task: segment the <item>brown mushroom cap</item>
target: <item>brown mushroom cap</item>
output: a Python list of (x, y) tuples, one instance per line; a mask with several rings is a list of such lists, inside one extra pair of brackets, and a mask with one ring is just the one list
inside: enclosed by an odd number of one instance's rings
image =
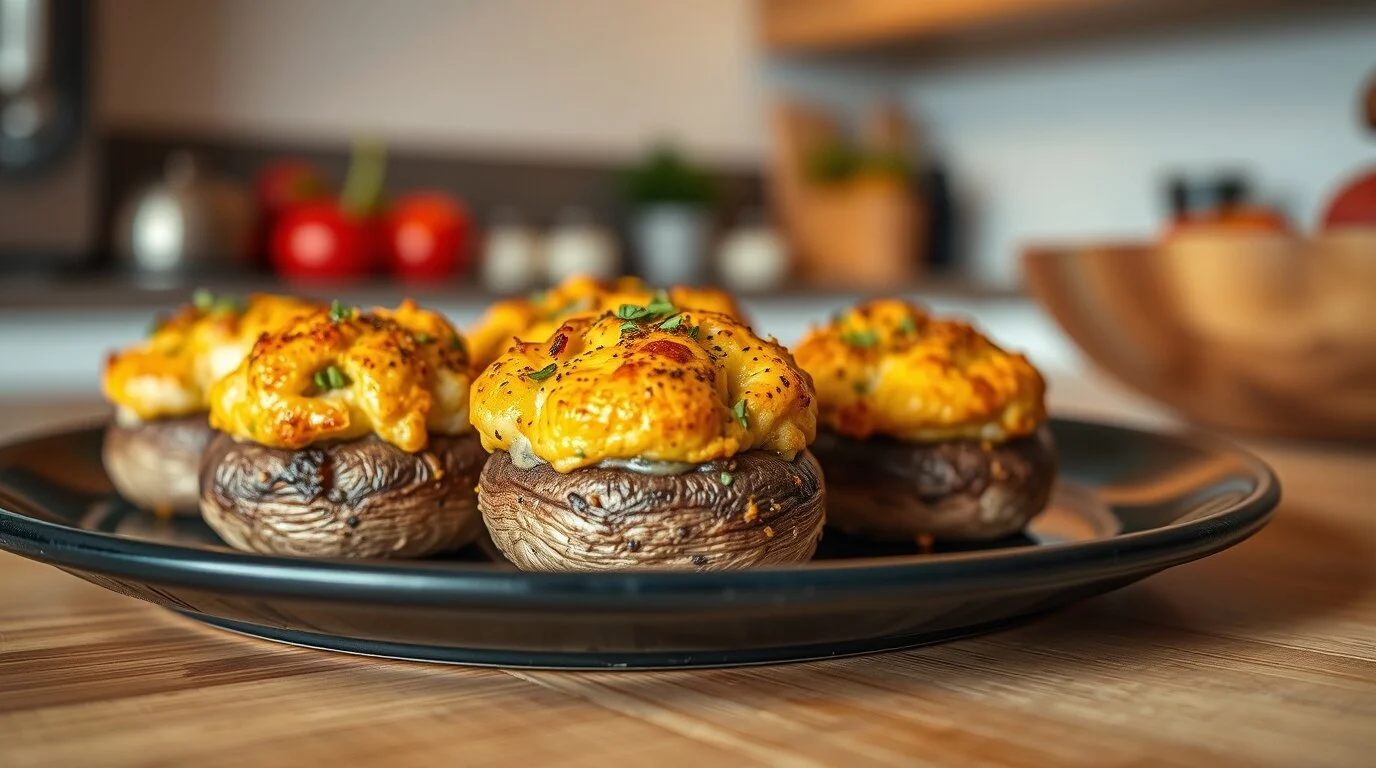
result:
[(493, 542), (519, 569), (535, 571), (580, 571), (656, 568), (723, 570), (808, 561), (815, 551), (825, 519), (825, 488), (817, 461), (804, 450), (791, 463), (769, 452), (753, 451), (679, 475), (651, 475), (623, 469), (593, 467), (562, 474), (543, 464), (527, 470), (516, 467), (506, 451), (493, 453), (481, 474), (479, 505)]
[(375, 437), (316, 445), (300, 450), (271, 448), (219, 434), (206, 450), (201, 466), (201, 510), (205, 521), (230, 545), (241, 550), (284, 555), (349, 557), (414, 558), (456, 549), (473, 541), (481, 530), (473, 490), (485, 456), (475, 434), (453, 437), (432, 435), (425, 451), (413, 455)]
[(985, 541), (1009, 536), (1023, 529), (1048, 503), (1056, 475), (1056, 457), (1049, 429), (1043, 425), (1032, 435), (985, 448), (979, 441), (948, 441), (923, 444), (876, 438), (857, 440), (823, 429), (812, 447), (827, 476), (829, 500), (828, 525), (846, 533), (878, 540), (907, 541), (926, 535), (942, 541)]
[(154, 511), (193, 515), (199, 512), (199, 465), (202, 454), (215, 435), (208, 423), (205, 413), (188, 416), (147, 421), (134, 425), (123, 425), (113, 420), (106, 429), (102, 447), (102, 462), (112, 483), (121, 496), (138, 506)]

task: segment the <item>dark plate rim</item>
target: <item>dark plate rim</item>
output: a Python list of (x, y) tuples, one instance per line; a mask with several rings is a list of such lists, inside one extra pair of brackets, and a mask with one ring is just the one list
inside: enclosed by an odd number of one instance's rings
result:
[[(677, 602), (777, 603), (794, 599), (853, 599), (858, 592), (891, 598), (896, 592), (927, 596), (984, 589), (1042, 588), (1181, 564), (1220, 551), (1249, 537), (1266, 523), (1280, 498), (1280, 484), (1266, 462), (1225, 439), (1198, 431), (1156, 432), (1100, 421), (1053, 417), (1052, 427), (1099, 429), (1173, 442), (1214, 455), (1227, 455), (1245, 467), (1257, 485), (1246, 497), (1207, 515), (1181, 523), (1101, 539), (1008, 550), (855, 559), (736, 571), (702, 573), (662, 570), (597, 573), (533, 573), (453, 563), (371, 561), (294, 558), (194, 548), (134, 539), (44, 521), (0, 507), (0, 549), (63, 568), (214, 592), (356, 602), (509, 606), (615, 605), (618, 610), (663, 609)], [(103, 426), (95, 424), (18, 437), (3, 448)]]

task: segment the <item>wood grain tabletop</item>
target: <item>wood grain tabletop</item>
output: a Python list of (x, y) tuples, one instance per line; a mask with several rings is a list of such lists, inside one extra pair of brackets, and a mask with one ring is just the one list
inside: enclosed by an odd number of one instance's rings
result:
[[(215, 631), (139, 601), (115, 595), (48, 566), (0, 553), (0, 766), (128, 765), (133, 766), (491, 765), (1048, 766), (1244, 765), (1376, 766), (1376, 449), (1248, 441), (1280, 475), (1285, 498), (1270, 526), (1231, 550), (1011, 630), (932, 647), (842, 660), (710, 671), (571, 673), (491, 670), (387, 661), (299, 649)], [(95, 403), (0, 403), (0, 437), (103, 412)], [(1062, 385), (1058, 409), (1123, 416), (1125, 405)], [(1138, 407), (1136, 421), (1157, 419)]]

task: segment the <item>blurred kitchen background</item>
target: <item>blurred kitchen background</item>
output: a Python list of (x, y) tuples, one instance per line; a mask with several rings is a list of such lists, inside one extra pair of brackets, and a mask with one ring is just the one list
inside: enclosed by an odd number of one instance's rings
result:
[[(813, 321), (865, 294), (902, 293), (975, 318), (1002, 343), (1023, 350), (1055, 376), (1108, 372), (1125, 393), (1223, 426), (1291, 433), (1376, 434), (1376, 179), (1376, 3), (1314, 0), (658, 0), (111, 0), (0, 0), (0, 396), (95, 396), (103, 353), (140, 337), (152, 318), (203, 285), (221, 291), (290, 290), (366, 303), (391, 303), (410, 293), (468, 325), (494, 297), (532, 291), (572, 273), (639, 274), (654, 282), (711, 282), (741, 291), (758, 326), (790, 343)], [(1293, 404), (1318, 388), (1332, 395), (1319, 415)]]

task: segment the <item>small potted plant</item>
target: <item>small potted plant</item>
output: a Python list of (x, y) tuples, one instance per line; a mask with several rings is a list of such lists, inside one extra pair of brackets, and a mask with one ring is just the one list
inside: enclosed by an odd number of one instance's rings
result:
[(711, 176), (691, 163), (671, 145), (661, 144), (653, 149), (644, 160), (626, 173), (623, 192), (631, 214), (631, 239), (642, 277), (648, 282), (656, 285), (689, 284), (701, 281), (706, 261), (712, 207), (717, 198), (717, 185)]

